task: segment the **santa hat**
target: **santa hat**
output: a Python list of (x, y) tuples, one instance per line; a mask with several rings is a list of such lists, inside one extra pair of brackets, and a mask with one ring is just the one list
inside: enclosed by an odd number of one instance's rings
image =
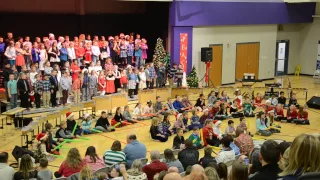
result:
[(87, 113), (85, 115), (84, 113), (83, 119), (86, 119), (91, 115)]
[(120, 37), (124, 37), (125, 36), (124, 33), (120, 33)]
[(53, 33), (49, 33), (49, 38), (55, 37), (54, 36), (54, 34)]
[(71, 112), (67, 112), (66, 115), (66, 119), (68, 119), (74, 116), (75, 115)]
[(215, 126), (215, 127), (219, 126), (222, 122), (219, 120), (214, 120), (213, 122)]
[(177, 120), (181, 118), (180, 117), (184, 116), (180, 113), (177, 115)]
[(47, 138), (47, 134), (43, 133), (41, 133), (37, 135), (36, 138), (39, 142), (40, 141), (46, 138)]
[(109, 42), (110, 40), (114, 40), (114, 37), (110, 36), (108, 38)]

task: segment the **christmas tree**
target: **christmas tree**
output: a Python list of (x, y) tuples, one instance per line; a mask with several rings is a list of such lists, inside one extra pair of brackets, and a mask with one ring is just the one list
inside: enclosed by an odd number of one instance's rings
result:
[(166, 53), (166, 55), (163, 60), (162, 63), (165, 63), (166, 70), (167, 74), (170, 70), (170, 62), (171, 64), (170, 54), (168, 53)]
[(153, 58), (153, 62), (155, 66), (155, 67), (159, 67), (159, 64), (161, 61), (162, 63), (166, 55), (166, 52), (163, 45), (163, 41), (160, 37), (159, 39), (158, 37), (156, 45), (154, 52)]
[(188, 74), (187, 79), (187, 83), (189, 87), (198, 87), (198, 80), (199, 82), (197, 75), (195, 67), (193, 65), (193, 67), (190, 73)]

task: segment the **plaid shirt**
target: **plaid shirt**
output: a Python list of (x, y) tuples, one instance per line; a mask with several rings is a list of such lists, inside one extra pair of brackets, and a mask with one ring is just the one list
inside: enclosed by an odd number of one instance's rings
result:
[(34, 89), (35, 93), (39, 94), (39, 92), (40, 94), (43, 89), (43, 85), (42, 82), (37, 80), (34, 84)]
[(43, 80), (42, 83), (43, 91), (45, 92), (49, 92), (51, 87), (51, 84), (49, 80)]
[(149, 70), (149, 78), (151, 79), (155, 78), (155, 71), (154, 67), (150, 67)]

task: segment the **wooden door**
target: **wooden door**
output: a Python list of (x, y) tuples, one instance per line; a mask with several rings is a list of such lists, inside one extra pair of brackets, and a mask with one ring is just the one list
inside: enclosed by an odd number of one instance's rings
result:
[(214, 87), (215, 86), (220, 86), (222, 83), (222, 66), (223, 50), (223, 46), (222, 44), (220, 45), (210, 45), (211, 48), (212, 46), (212, 62), (210, 62), (209, 77), (212, 82), (209, 81), (209, 86), (211, 86), (213, 82)]
[(245, 73), (254, 73), (255, 75), (255, 79), (258, 79), (259, 65), (259, 59), (260, 43), (240, 43), (242, 44), (237, 44), (236, 63), (236, 79), (243, 79), (244, 72)]

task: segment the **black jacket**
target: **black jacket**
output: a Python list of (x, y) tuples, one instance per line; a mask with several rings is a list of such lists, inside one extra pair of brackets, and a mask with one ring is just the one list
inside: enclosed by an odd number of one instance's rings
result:
[(197, 149), (193, 147), (194, 148), (187, 148), (183, 150), (178, 153), (178, 158), (179, 160), (182, 164), (185, 170), (189, 166), (191, 166), (195, 164), (198, 164), (199, 160), (199, 153)]
[(279, 178), (278, 173), (282, 172), (277, 163), (272, 163), (274, 164), (268, 164), (262, 167), (257, 173), (257, 174), (250, 178), (249, 180), (275, 180)]
[(212, 162), (217, 163), (214, 157), (210, 156), (204, 156), (204, 157), (200, 159), (199, 164), (203, 166), (203, 168), (206, 168), (209, 164), (210, 163)]
[(51, 86), (51, 90), (57, 91), (58, 89), (58, 81), (56, 77), (52, 76), (51, 75), (49, 79)]
[(9, 81), (9, 76), (13, 71), (9, 68), (5, 68), (4, 67), (3, 72), (4, 81), (7, 82)]
[(180, 145), (183, 144), (184, 144), (185, 141), (183, 135), (180, 139), (178, 135), (174, 137), (173, 144), (173, 149), (180, 149)]
[(26, 79), (19, 79), (17, 83), (17, 90), (19, 91), (20, 95), (23, 94), (30, 92), (29, 85)]
[[(74, 128), (75, 124), (76, 126), (76, 121), (74, 120), (70, 121), (72, 120), (67, 120), (66, 123), (67, 123), (67, 127), (66, 130), (69, 130), (67, 131), (72, 132)], [(79, 129), (80, 127), (78, 124), (76, 129)]]
[(100, 126), (104, 128), (111, 126), (110, 125), (109, 120), (108, 122), (108, 118), (104, 118), (100, 117), (97, 121), (95, 127)]

